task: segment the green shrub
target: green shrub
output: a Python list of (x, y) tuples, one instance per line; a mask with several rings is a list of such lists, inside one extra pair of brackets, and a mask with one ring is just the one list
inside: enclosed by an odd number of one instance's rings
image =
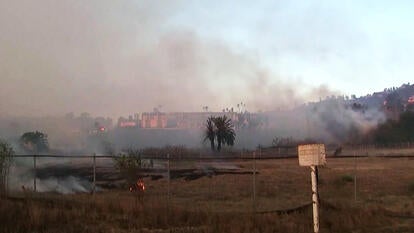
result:
[(344, 183), (353, 182), (354, 181), (354, 177), (350, 175), (343, 175), (341, 178), (341, 179)]
[(342, 175), (335, 179), (334, 182), (335, 185), (340, 186), (346, 185), (348, 183), (352, 183), (354, 181), (354, 177), (352, 175), (346, 174), (344, 175)]

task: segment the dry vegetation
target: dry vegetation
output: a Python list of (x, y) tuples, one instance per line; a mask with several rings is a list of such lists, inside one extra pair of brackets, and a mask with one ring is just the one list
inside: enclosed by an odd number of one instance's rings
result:
[[(142, 204), (133, 195), (125, 190), (116, 189), (104, 191), (93, 196), (89, 194), (64, 195), (39, 193), (14, 193), (12, 198), (1, 200), (0, 211), (0, 232), (296, 232), (312, 232), (312, 213), (310, 208), (302, 208), (296, 211), (282, 213), (273, 211), (288, 209), (308, 204), (311, 198), (310, 185), (310, 173), (308, 168), (299, 167), (296, 159), (285, 159), (281, 160), (257, 160), (256, 191), (256, 206), (252, 197), (252, 175), (248, 173), (230, 174), (220, 174), (212, 172), (211, 176), (204, 176), (198, 179), (188, 181), (182, 178), (171, 179), (171, 197), (167, 198), (167, 179), (152, 180), (146, 177), (147, 191)], [(320, 170), (321, 232), (414, 232), (414, 158), (368, 158), (357, 158), (356, 171), (354, 158), (328, 159), (328, 165)], [(208, 166), (220, 164), (228, 167), (237, 166), (243, 171), (251, 170), (253, 161), (244, 161), (220, 162), (216, 161)], [(197, 162), (176, 162), (171, 163), (172, 169), (204, 167)], [(357, 201), (354, 200), (354, 187), (355, 173), (357, 184)], [(254, 208), (259, 213), (253, 214)]]

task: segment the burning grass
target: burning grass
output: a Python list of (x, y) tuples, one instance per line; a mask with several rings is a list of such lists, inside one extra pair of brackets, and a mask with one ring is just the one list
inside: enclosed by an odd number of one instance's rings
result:
[[(296, 159), (257, 161), (256, 194), (256, 206), (253, 205), (252, 192), (252, 173), (215, 173), (192, 180), (187, 180), (178, 176), (170, 182), (170, 198), (167, 198), (167, 179), (152, 180), (144, 177), (146, 189), (142, 202), (137, 200), (135, 193), (131, 193), (127, 190), (113, 189), (98, 193), (94, 196), (86, 194), (61, 195), (49, 193), (18, 193), (11, 198), (1, 200), (0, 211), (0, 232), (164, 232), (312, 232), (312, 211), (308, 204), (310, 200), (310, 178), (309, 169), (298, 166)], [(320, 169), (320, 195), (322, 202), (320, 214), (321, 218), (321, 232), (414, 232), (413, 205), (412, 201), (413, 195), (410, 185), (413, 179), (414, 160), (408, 159), (358, 158), (356, 169), (353, 159), (340, 159), (328, 160), (328, 166)], [(247, 171), (252, 166), (252, 161), (238, 161), (236, 166)], [(354, 171), (357, 175), (357, 202), (354, 201)], [(173, 170), (181, 166), (172, 164)], [(274, 211), (286, 209), (290, 211)], [(258, 212), (254, 215), (253, 208)]]

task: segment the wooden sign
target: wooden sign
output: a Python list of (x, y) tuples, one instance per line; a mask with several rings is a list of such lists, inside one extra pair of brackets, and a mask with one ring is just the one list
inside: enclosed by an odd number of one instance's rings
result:
[(310, 144), (306, 145), (299, 145), (298, 148), (299, 166), (310, 166), (311, 170), (312, 192), (313, 214), (314, 232), (319, 233), (319, 213), (318, 209), (319, 209), (318, 186), (317, 182), (318, 178), (317, 166), (326, 165), (326, 152), (324, 144)]
[(318, 166), (325, 165), (326, 163), (326, 156), (325, 145), (323, 144), (308, 144), (306, 145), (299, 145), (298, 148), (299, 165), (302, 166)]

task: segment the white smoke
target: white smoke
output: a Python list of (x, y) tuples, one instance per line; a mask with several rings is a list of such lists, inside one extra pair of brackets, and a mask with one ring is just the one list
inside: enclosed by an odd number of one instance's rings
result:
[[(52, 176), (40, 178), (36, 176), (36, 192), (54, 192), (64, 194), (83, 193), (87, 193), (91, 192), (93, 187), (92, 183), (85, 178), (79, 177), (74, 176), (70, 174), (65, 175), (67, 176), (62, 176), (56, 177)], [(34, 191), (34, 178), (35, 176), (32, 163), (29, 162), (32, 160), (18, 158), (20, 159), (15, 160), (13, 164), (10, 168), (9, 176), (8, 181), (8, 187), (11, 192)], [(56, 167), (60, 164), (68, 163), (62, 160), (61, 161), (51, 158), (42, 159), (45, 163), (40, 162), (36, 167), (40, 169), (46, 165), (50, 167), (50, 169), (59, 169)], [(101, 190), (100, 186), (95, 188), (96, 192), (97, 191)], [(55, 163), (52, 161), (56, 161)]]

